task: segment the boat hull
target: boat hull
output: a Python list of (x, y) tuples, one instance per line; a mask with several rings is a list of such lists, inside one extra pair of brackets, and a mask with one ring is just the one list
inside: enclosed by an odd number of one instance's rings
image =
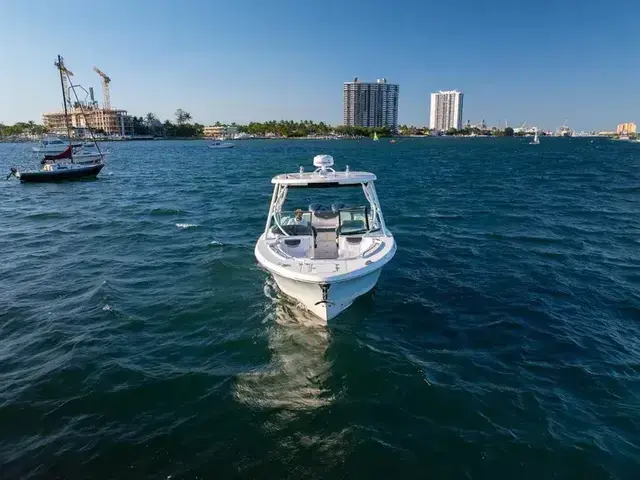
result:
[(100, 161), (104, 160), (107, 154), (81, 154), (79, 155), (74, 155), (73, 159), (75, 163), (80, 164), (91, 164)]
[(89, 165), (85, 167), (74, 168), (66, 170), (41, 171), (33, 172), (19, 172), (19, 180), (24, 183), (37, 183), (73, 180), (96, 177), (100, 172), (104, 166), (104, 164), (97, 164), (95, 165)]
[(352, 304), (354, 300), (370, 291), (377, 284), (382, 268), (379, 268), (361, 276), (342, 281), (330, 282), (304, 282), (285, 277), (272, 272), (273, 277), (279, 288), (284, 294), (296, 300), (308, 310), (320, 318), (326, 321), (330, 320), (338, 315)]
[(209, 145), (209, 148), (214, 149), (227, 149), (232, 148), (236, 145), (232, 144), (223, 144), (215, 145), (211, 144), (213, 145)]

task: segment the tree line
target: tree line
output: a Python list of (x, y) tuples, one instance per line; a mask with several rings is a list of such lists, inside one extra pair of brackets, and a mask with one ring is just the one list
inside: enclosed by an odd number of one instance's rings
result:
[(352, 136), (371, 136), (375, 133), (381, 136), (387, 136), (393, 133), (389, 127), (372, 128), (368, 127), (348, 126), (332, 126), (322, 122), (317, 123), (310, 120), (293, 121), (291, 120), (282, 120), (278, 121), (272, 120), (265, 122), (252, 122), (246, 125), (232, 125), (237, 127), (239, 131), (250, 135), (261, 136), (272, 135), (290, 138), (312, 136), (323, 136), (333, 134)]
[(204, 125), (197, 123), (191, 123), (192, 117), (190, 113), (178, 108), (175, 113), (175, 122), (171, 122), (170, 120), (160, 121), (158, 117), (153, 113), (148, 113), (143, 117), (132, 116), (134, 135), (148, 135), (168, 137), (181, 137), (186, 138), (202, 136), (204, 131)]
[[(240, 132), (256, 136), (266, 136), (271, 135), (291, 138), (311, 136), (322, 136), (334, 134), (355, 137), (370, 137), (375, 133), (379, 136), (389, 136), (395, 133), (388, 127), (382, 127), (378, 128), (340, 125), (332, 126), (325, 123), (308, 120), (295, 121), (289, 120), (272, 120), (264, 122), (251, 122), (247, 125), (229, 124)], [(203, 136), (204, 131), (204, 125), (192, 121), (192, 115), (182, 109), (177, 109), (174, 115), (175, 121), (166, 120), (162, 121), (153, 113), (148, 113), (144, 116), (132, 116), (134, 135), (149, 135), (165, 137), (176, 137), (187, 138)], [(513, 128), (507, 127), (502, 130), (494, 128), (490, 129), (466, 126), (460, 130), (453, 128), (441, 133), (451, 136), (485, 135), (496, 136), (523, 136), (524, 132), (514, 132)], [(41, 135), (47, 132), (45, 127), (30, 121), (17, 123), (9, 126), (0, 123), (0, 136)], [(403, 135), (429, 135), (433, 132), (429, 128), (404, 125), (399, 125), (399, 133)], [(106, 133), (96, 129), (94, 133)], [(221, 126), (221, 122), (216, 122), (215, 126)], [(538, 133), (544, 136), (544, 131)]]
[(46, 133), (46, 128), (42, 125), (37, 124), (33, 121), (29, 121), (27, 122), (18, 122), (12, 125), (5, 125), (0, 122), (0, 136), (7, 136), (7, 137), (23, 135), (41, 135)]

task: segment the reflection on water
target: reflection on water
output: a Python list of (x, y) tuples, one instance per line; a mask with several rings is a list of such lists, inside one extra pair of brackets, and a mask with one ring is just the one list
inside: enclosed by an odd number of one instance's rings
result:
[(238, 401), (258, 408), (283, 408), (295, 410), (312, 409), (328, 405), (332, 400), (332, 396), (325, 384), (330, 375), (331, 364), (326, 358), (325, 354), (330, 342), (330, 334), (325, 322), (300, 308), (282, 295), (277, 295), (273, 279), (268, 279), (265, 288), (265, 293), (268, 299), (265, 322), (268, 330), (268, 343), (271, 354), (271, 362), (267, 368), (257, 372), (251, 372), (238, 377), (235, 387), (235, 396)]

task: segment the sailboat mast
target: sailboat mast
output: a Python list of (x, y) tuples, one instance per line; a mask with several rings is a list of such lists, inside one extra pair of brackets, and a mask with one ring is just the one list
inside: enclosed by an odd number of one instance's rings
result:
[[(68, 114), (66, 95), (64, 84), (63, 73), (64, 68), (63, 58), (58, 54), (58, 60), (57, 64), (59, 71), (61, 84), (62, 96), (64, 108), (64, 112), (65, 124), (67, 132), (68, 142), (69, 147), (71, 147), (71, 135), (69, 123)], [(74, 158), (71, 158), (72, 163)]]

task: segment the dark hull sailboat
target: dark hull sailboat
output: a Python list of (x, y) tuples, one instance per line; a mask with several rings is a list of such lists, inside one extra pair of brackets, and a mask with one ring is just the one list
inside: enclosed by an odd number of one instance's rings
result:
[(64, 151), (54, 154), (46, 154), (42, 161), (43, 166), (41, 170), (21, 172), (16, 168), (12, 168), (7, 180), (13, 175), (23, 183), (39, 183), (83, 179), (96, 177), (104, 166), (104, 157), (91, 131), (91, 137), (97, 151), (94, 155), (84, 152), (78, 153), (80, 162), (73, 161), (75, 156), (71, 142), (71, 131), (68, 119), (68, 111), (67, 106), (71, 101), (67, 97), (65, 79), (71, 83), (70, 88), (74, 95), (78, 106), (81, 110), (86, 122), (84, 110), (75, 90), (75, 86), (70, 81), (70, 75), (74, 75), (65, 67), (62, 56), (58, 55), (55, 65), (59, 69), (64, 109), (65, 123), (67, 130), (68, 145)]
[(100, 163), (92, 165), (72, 164), (61, 164), (53, 166), (50, 170), (46, 169), (29, 172), (13, 172), (20, 181), (26, 183), (33, 183), (52, 182), (83, 179), (94, 178), (98, 175), (105, 165)]

